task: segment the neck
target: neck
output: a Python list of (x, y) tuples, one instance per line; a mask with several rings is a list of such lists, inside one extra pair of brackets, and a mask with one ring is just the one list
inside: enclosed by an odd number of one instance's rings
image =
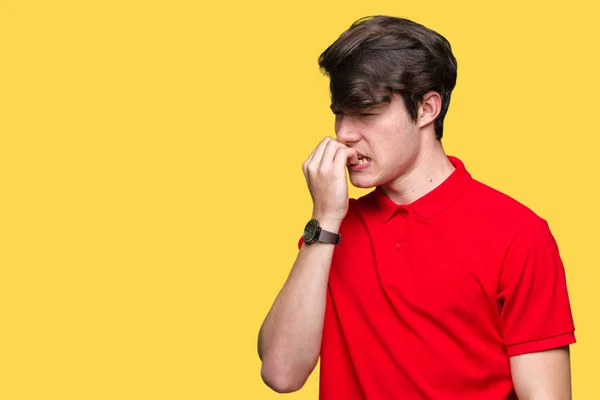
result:
[(383, 185), (382, 188), (387, 197), (397, 204), (402, 205), (411, 203), (430, 192), (438, 186), (451, 175), (455, 168), (451, 163), (444, 151), (440, 141), (436, 140), (434, 142), (430, 142), (428, 146), (423, 146), (422, 150), (411, 164), (411, 168), (403, 174), (395, 179)]

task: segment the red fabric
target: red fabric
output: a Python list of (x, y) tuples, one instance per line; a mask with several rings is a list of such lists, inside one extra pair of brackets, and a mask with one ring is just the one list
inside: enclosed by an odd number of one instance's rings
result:
[(575, 342), (573, 321), (570, 308), (563, 265), (554, 239), (546, 222), (523, 205), (503, 194), (471, 178), (461, 161), (450, 157), (456, 169), (448, 179), (427, 195), (407, 206), (398, 206), (388, 199), (380, 188), (357, 200), (351, 199), (349, 213), (341, 225), (342, 240), (335, 250), (329, 279), (321, 356), (320, 400), (456, 399), (505, 399), (514, 397), (509, 365), (509, 356), (564, 346)]

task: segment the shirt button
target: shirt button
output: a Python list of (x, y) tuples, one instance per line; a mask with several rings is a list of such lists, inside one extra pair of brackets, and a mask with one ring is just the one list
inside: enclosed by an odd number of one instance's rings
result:
[(397, 243), (396, 245), (396, 249), (401, 249), (402, 246), (401, 243)]

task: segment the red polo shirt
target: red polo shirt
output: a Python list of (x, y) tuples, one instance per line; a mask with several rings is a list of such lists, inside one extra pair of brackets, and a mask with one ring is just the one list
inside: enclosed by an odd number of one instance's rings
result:
[(473, 179), (459, 159), (449, 157), (456, 169), (440, 186), (411, 204), (403, 206), (395, 205), (379, 188), (357, 200), (351, 199), (349, 211), (340, 228), (341, 241), (334, 252), (329, 280), (321, 355), (320, 400), (394, 400), (398, 399), (497, 400), (515, 398), (509, 365), (510, 356), (565, 346), (575, 342), (574, 330), (563, 266), (556, 243), (545, 220), (517, 201)]

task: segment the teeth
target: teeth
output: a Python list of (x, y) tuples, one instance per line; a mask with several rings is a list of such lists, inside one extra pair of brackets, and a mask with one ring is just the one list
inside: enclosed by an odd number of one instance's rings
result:
[(363, 164), (368, 162), (371, 160), (368, 158), (359, 158), (358, 160), (359, 164)]

